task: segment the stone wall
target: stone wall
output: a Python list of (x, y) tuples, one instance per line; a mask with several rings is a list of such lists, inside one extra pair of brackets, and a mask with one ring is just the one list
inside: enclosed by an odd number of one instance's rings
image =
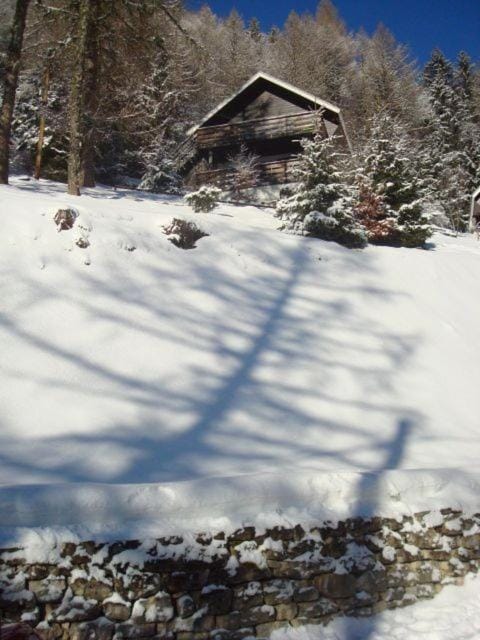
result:
[(50, 550), (40, 563), (28, 550), (13, 549), (0, 551), (0, 608), (4, 622), (27, 621), (47, 640), (73, 638), (77, 640), (123, 638), (156, 638), (212, 640), (239, 639), (250, 636), (267, 638), (273, 630), (289, 625), (326, 624), (337, 615), (369, 616), (387, 609), (413, 604), (417, 599), (432, 598), (447, 583), (461, 583), (466, 573), (477, 571), (480, 560), (480, 514), (468, 518), (459, 512), (447, 509), (398, 519), (376, 518), (357, 518), (335, 523), (326, 522), (307, 530), (299, 526), (257, 532), (249, 526), (229, 535), (173, 537), (153, 540), (97, 544), (90, 541), (80, 544), (66, 543)]

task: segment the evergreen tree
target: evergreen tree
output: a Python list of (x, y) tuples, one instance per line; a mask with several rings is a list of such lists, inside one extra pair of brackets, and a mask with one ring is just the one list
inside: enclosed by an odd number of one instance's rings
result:
[[(400, 124), (387, 113), (380, 113), (373, 119), (370, 136), (359, 159), (357, 178), (364, 181), (375, 195), (380, 197), (383, 205), (383, 215), (380, 209), (377, 221), (384, 222), (386, 236), (382, 238), (382, 243), (412, 247), (422, 246), (432, 232), (428, 216), (424, 211), (426, 188), (420, 176), (418, 164), (415, 158), (415, 146)], [(360, 203), (357, 196), (357, 208)]]
[(319, 131), (313, 139), (302, 140), (303, 151), (291, 176), (292, 182), (298, 183), (293, 194), (279, 201), (277, 207), (277, 216), (283, 220), (282, 229), (293, 233), (334, 241), (349, 247), (364, 247), (367, 239), (363, 230), (356, 222), (353, 216), (351, 195), (346, 187), (341, 155), (335, 148), (335, 140), (327, 137)]
[(429, 158), (429, 182), (433, 196), (443, 208), (451, 227), (457, 231), (466, 231), (468, 224), (471, 193), (476, 185), (479, 173), (480, 152), (478, 146), (480, 139), (479, 131), (474, 121), (471, 103), (472, 87), (469, 62), (467, 56), (461, 55), (457, 69), (447, 60), (441, 51), (435, 50), (424, 71), (424, 79), (431, 110), (428, 133), (425, 139), (424, 150), (425, 156)]

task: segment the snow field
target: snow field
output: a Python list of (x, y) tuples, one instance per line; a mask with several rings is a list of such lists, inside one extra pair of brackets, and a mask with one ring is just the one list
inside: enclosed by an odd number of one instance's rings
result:
[[(135, 522), (151, 520), (154, 508), (167, 529), (181, 521), (214, 526), (261, 517), (303, 517), (383, 510), (454, 507), (478, 509), (478, 479), (475, 473), (480, 451), (477, 397), (480, 386), (480, 243), (470, 236), (452, 237), (437, 234), (430, 251), (375, 247), (353, 252), (332, 243), (281, 234), (270, 210), (222, 204), (211, 214), (195, 214), (178, 199), (98, 187), (79, 198), (67, 197), (61, 184), (17, 180), (0, 190), (0, 262), (2, 306), (0, 310), (0, 483), (0, 509), (5, 527), (70, 527), (69, 531), (132, 531)], [(170, 244), (162, 229), (174, 216), (192, 219), (211, 236), (201, 239), (194, 251), (183, 251)], [(58, 232), (52, 220), (56, 210), (73, 205), (80, 213), (73, 230)], [(90, 243), (84, 250), (75, 244), (80, 236)]]

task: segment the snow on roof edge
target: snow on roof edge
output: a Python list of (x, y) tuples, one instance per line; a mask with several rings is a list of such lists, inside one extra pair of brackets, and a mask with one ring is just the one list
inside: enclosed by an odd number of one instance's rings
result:
[(263, 72), (257, 72), (233, 94), (224, 100), (218, 105), (206, 114), (202, 120), (187, 131), (187, 136), (190, 136), (207, 121), (217, 113), (252, 84), (257, 80), (261, 78), (271, 82), (285, 89), (305, 98), (340, 115), (340, 108), (327, 101), (323, 100), (308, 92), (302, 90), (289, 83), (280, 80), (270, 75)]

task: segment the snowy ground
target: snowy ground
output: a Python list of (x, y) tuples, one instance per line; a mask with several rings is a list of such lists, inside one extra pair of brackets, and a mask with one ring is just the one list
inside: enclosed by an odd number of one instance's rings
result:
[(477, 640), (480, 636), (480, 618), (478, 614), (480, 606), (480, 577), (468, 578), (464, 587), (447, 586), (434, 600), (419, 602), (412, 607), (387, 611), (374, 617), (365, 619), (345, 618), (338, 618), (325, 628), (312, 626), (276, 632), (271, 635), (272, 640)]
[[(461, 487), (468, 505), (479, 496), (476, 470), (480, 452), (478, 401), (480, 385), (480, 243), (472, 237), (435, 236), (431, 250), (377, 248), (351, 252), (335, 244), (281, 234), (271, 212), (250, 207), (221, 206), (212, 214), (194, 214), (179, 200), (99, 187), (78, 199), (65, 195), (64, 185), (15, 179), (12, 186), (0, 188), (0, 356), (0, 483), (173, 483), (158, 488), (160, 498), (174, 511), (177, 499), (200, 500), (206, 513), (214, 502), (217, 513), (235, 497), (256, 512), (269, 499), (272, 511), (286, 508), (322, 485), (332, 492), (350, 481), (348, 497), (367, 491), (371, 477), (382, 478), (386, 469), (452, 469), (418, 477), (434, 507)], [(192, 252), (171, 246), (161, 229), (175, 216), (192, 218), (209, 233)], [(0, 489), (1, 514), (33, 513), (33, 488), (20, 494), (16, 488)], [(96, 499), (108, 503), (108, 486), (97, 491), (79, 484), (64, 488), (66, 503), (94, 507)], [(74, 230), (58, 233), (52, 219), (57, 208), (71, 205), (81, 213)], [(74, 242), (82, 234), (91, 246), (81, 250)], [(123, 502), (132, 505), (131, 491), (125, 488)], [(41, 504), (52, 503), (45, 486)], [(377, 494), (394, 495), (389, 487), (377, 489)], [(35, 521), (42, 524), (50, 516), (46, 512)], [(402, 480), (413, 496), (412, 484)]]

